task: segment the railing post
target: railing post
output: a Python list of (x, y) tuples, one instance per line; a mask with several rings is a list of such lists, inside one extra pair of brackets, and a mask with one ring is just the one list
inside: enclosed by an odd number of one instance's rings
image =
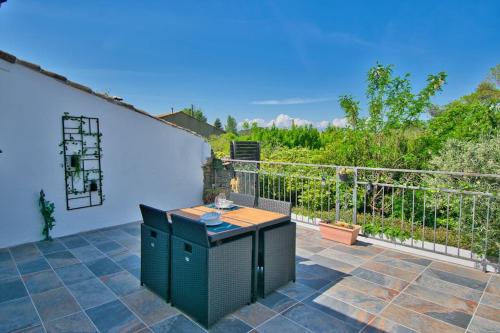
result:
[(353, 201), (352, 199), (353, 205), (353, 211), (352, 224), (355, 225), (357, 224), (357, 175), (358, 171), (357, 167), (354, 168), (353, 177)]
[(339, 171), (339, 167), (336, 167), (336, 202), (335, 206), (336, 210), (336, 221), (339, 221), (340, 219), (340, 184)]

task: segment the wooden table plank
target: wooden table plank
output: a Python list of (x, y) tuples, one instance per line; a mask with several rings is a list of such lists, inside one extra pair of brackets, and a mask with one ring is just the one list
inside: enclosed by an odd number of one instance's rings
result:
[[(257, 225), (269, 223), (278, 220), (285, 220), (290, 218), (285, 215), (278, 213), (260, 209), (247, 207), (241, 207), (238, 209), (227, 211), (223, 211), (222, 217), (231, 218), (235, 220), (238, 220)], [(211, 208), (204, 206), (198, 206), (190, 208), (182, 209), (183, 210), (195, 214), (196, 211), (200, 211), (199, 216), (207, 212), (217, 212), (217, 209)]]

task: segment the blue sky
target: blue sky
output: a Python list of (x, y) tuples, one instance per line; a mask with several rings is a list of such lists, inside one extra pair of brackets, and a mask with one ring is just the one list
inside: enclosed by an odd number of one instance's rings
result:
[(427, 74), (442, 71), (448, 72), (448, 84), (434, 102), (443, 104), (469, 92), (487, 75), (489, 68), (500, 62), (500, 1), (332, 1), (136, 1), (8, 0), (0, 9), (0, 49), (59, 73), (99, 91), (108, 91), (153, 114), (161, 113), (193, 104), (203, 109), (211, 122), (218, 116), (224, 121), (229, 113), (239, 119), (261, 119), (266, 123), (281, 114), (279, 122), (285, 123), (294, 117), (317, 123), (344, 117), (335, 99), (341, 94), (350, 93), (364, 101), (365, 77), (367, 70), (377, 62), (395, 65), (396, 73), (410, 72), (416, 90), (424, 85)]

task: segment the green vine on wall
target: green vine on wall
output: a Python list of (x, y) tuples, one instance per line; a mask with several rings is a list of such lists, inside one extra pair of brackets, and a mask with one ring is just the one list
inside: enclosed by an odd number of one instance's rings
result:
[(45, 194), (42, 188), (40, 192), (39, 203), (39, 209), (42, 216), (44, 220), (44, 225), (41, 233), (45, 236), (45, 240), (51, 240), (50, 232), (55, 224), (55, 219), (53, 215), (55, 208), (55, 204), (45, 199)]

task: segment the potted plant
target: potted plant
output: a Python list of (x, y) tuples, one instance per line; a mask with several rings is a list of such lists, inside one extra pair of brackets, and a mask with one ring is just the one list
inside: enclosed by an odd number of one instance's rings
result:
[(219, 188), (214, 188), (212, 189), (208, 189), (204, 191), (203, 196), (203, 202), (206, 204), (212, 203), (216, 200), (215, 199), (223, 190)]
[(81, 170), (81, 157), (80, 155), (75, 153), (76, 154), (71, 155), (70, 164), (70, 166), (74, 169), (74, 173), (76, 177), (79, 177)]
[(342, 243), (347, 245), (351, 245), (355, 243), (360, 229), (360, 225), (353, 225), (349, 223), (342, 221), (338, 221), (334, 222), (329, 220), (324, 221), (320, 222), (320, 230), (322, 237), (326, 239), (331, 240)]
[(340, 168), (338, 172), (339, 180), (343, 182), (348, 182), (351, 177), (353, 173), (353, 170), (345, 168)]
[(92, 179), (90, 183), (90, 192), (94, 192), (98, 190), (98, 186), (97, 181), (98, 180)]

